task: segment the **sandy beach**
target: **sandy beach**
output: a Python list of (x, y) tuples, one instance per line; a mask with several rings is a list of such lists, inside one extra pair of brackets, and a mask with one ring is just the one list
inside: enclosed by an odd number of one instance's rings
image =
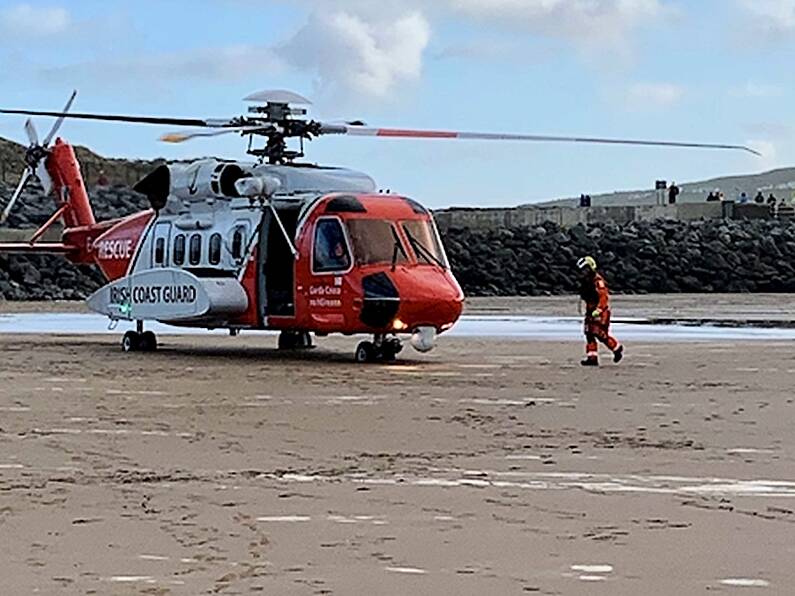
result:
[[(630, 343), (626, 362), (593, 370), (579, 367), (582, 345), (573, 342), (443, 338), (437, 350), (425, 356), (408, 350), (395, 365), (361, 366), (352, 362), (353, 338), (328, 338), (308, 354), (278, 354), (269, 337), (169, 336), (157, 354), (123, 355), (114, 336), (0, 335), (0, 569), (6, 594), (611, 594), (790, 593), (794, 581), (795, 441), (793, 437), (795, 356), (791, 342)], [(785, 316), (793, 297), (746, 297), (727, 298), (730, 312)], [(576, 303), (554, 300), (470, 303), (469, 312), (576, 309)], [(707, 298), (691, 298), (688, 307), (673, 300), (658, 307), (691, 315), (709, 307)]]

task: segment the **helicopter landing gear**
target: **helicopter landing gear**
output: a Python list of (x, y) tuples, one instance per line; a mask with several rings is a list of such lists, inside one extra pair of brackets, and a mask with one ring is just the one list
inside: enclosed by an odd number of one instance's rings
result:
[(145, 331), (141, 336), (140, 343), (140, 347), (141, 351), (149, 352), (153, 352), (157, 350), (158, 344), (156, 335), (150, 331)]
[(143, 321), (137, 321), (135, 332), (131, 330), (124, 334), (121, 345), (124, 352), (134, 352), (138, 351), (153, 352), (157, 350), (158, 344), (156, 335), (151, 331), (143, 331)]
[(311, 335), (309, 332), (294, 331), (282, 331), (279, 336), (278, 343), (278, 350), (308, 350), (314, 348)]
[(383, 362), (393, 362), (398, 354), (403, 348), (401, 340), (396, 337), (387, 337), (383, 335), (376, 335), (373, 341), (363, 341), (359, 343), (355, 351), (354, 357), (356, 362), (360, 363)]

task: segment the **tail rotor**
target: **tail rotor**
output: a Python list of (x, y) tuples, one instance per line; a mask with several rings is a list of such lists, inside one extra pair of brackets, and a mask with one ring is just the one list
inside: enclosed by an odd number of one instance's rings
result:
[(46, 159), (49, 154), (49, 146), (60, 128), (77, 95), (76, 89), (71, 95), (61, 115), (56, 121), (42, 143), (40, 143), (37, 131), (32, 121), (28, 119), (24, 126), (29, 145), (26, 149), (24, 159), (26, 167), (16, 188), (10, 200), (0, 214), (0, 226), (6, 222), (12, 209), (22, 194), (28, 182), (33, 178), (38, 179), (47, 195), (51, 192), (53, 184), (46, 167)]

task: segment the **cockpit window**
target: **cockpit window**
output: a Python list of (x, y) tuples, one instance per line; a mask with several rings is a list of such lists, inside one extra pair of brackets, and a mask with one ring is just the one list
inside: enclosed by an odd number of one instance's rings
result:
[(403, 245), (392, 223), (384, 220), (366, 219), (348, 219), (346, 223), (353, 247), (356, 265), (388, 264), (393, 263), (398, 264), (406, 262), (407, 258)]
[(424, 264), (438, 265), (444, 268), (448, 268), (448, 264), (437, 232), (431, 221), (427, 220), (411, 220), (402, 223), (403, 229), (406, 235), (419, 263)]
[(342, 272), (348, 270), (351, 264), (351, 259), (343, 228), (338, 219), (334, 218), (319, 219), (316, 224), (313, 253), (313, 269), (315, 273), (323, 273)]

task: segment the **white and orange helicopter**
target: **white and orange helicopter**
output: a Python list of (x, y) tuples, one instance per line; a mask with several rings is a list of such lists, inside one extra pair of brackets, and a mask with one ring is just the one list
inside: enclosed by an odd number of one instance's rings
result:
[[(157, 350), (156, 334), (143, 328), (147, 321), (210, 329), (228, 329), (233, 336), (243, 330), (267, 329), (280, 331), (278, 346), (283, 349), (311, 348), (313, 336), (367, 334), (373, 337), (355, 347), (356, 362), (392, 361), (402, 349), (401, 336), (409, 336), (412, 347), (422, 352), (432, 349), (438, 335), (451, 328), (463, 311), (464, 295), (450, 268), (430, 211), (416, 201), (400, 195), (379, 193), (372, 178), (354, 170), (301, 163), (304, 142), (327, 134), (393, 138), (590, 143), (756, 151), (740, 145), (559, 136), (372, 128), (358, 122), (335, 124), (305, 119), (307, 99), (286, 90), (256, 92), (243, 100), (252, 103), (246, 115), (229, 119), (184, 119), (70, 112), (76, 91), (61, 112), (0, 109), (0, 113), (55, 117), (56, 123), (41, 142), (30, 118), (24, 123), (29, 143), (25, 156), (26, 168), (14, 193), (0, 216), (2, 224), (30, 179), (37, 178), (55, 201), (55, 212), (26, 242), (0, 244), (0, 251), (20, 253), (57, 253), (76, 263), (97, 265), (109, 282), (88, 298), (88, 307), (114, 321), (135, 321), (136, 329), (125, 332), (121, 344), (125, 352)], [(192, 129), (162, 135), (161, 140), (171, 142), (235, 133), (248, 137), (249, 162), (210, 159), (161, 165), (134, 186), (147, 197), (152, 208), (121, 219), (96, 222), (73, 147), (55, 136), (66, 118), (188, 127)], [(60, 219), (64, 226), (61, 242), (40, 242), (44, 232)], [(300, 149), (288, 149), (287, 139), (299, 139)], [(253, 147), (254, 137), (265, 137), (263, 147)]]

